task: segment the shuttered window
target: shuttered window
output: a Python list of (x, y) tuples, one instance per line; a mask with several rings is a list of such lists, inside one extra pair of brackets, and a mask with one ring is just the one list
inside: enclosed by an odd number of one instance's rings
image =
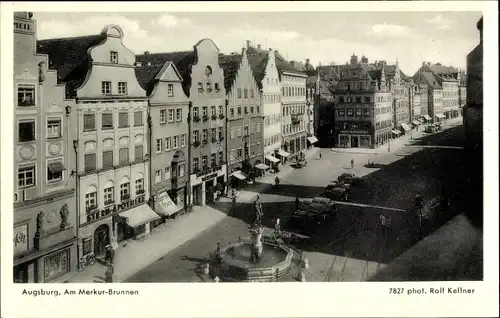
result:
[(85, 170), (86, 172), (91, 171), (95, 171), (96, 169), (96, 154), (94, 153), (92, 154), (85, 154), (84, 159)]
[(96, 129), (95, 122), (95, 114), (85, 114), (84, 117), (84, 129), (85, 131), (90, 130), (94, 130)]
[(121, 148), (119, 151), (119, 161), (120, 165), (125, 164), (127, 164), (129, 161), (129, 149), (127, 148)]
[(135, 148), (135, 161), (138, 161), (143, 159), (143, 145), (136, 145)]
[(102, 129), (112, 129), (113, 127), (113, 119), (112, 114), (108, 113), (103, 113), (102, 116)]
[(134, 126), (142, 126), (143, 124), (143, 116), (142, 111), (137, 111), (135, 112), (134, 113)]
[(128, 113), (119, 113), (119, 128), (125, 128), (129, 126), (128, 121)]
[(103, 154), (103, 168), (112, 168), (113, 166), (113, 151), (104, 151)]

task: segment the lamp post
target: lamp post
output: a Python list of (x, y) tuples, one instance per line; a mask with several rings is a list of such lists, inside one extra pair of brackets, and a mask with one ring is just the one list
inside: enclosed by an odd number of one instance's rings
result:
[(419, 240), (422, 240), (423, 236), (422, 231), (422, 226), (423, 218), (422, 214), (423, 202), (421, 197), (420, 194), (417, 193), (417, 194), (415, 198), (415, 206), (418, 211), (419, 215)]

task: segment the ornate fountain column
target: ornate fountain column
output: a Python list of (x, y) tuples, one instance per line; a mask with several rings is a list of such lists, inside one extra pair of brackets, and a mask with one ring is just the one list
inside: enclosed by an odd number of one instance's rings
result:
[(251, 241), (251, 261), (254, 262), (259, 260), (262, 254), (263, 246), (262, 242), (262, 238), (263, 228), (261, 227), (250, 227), (249, 230)]

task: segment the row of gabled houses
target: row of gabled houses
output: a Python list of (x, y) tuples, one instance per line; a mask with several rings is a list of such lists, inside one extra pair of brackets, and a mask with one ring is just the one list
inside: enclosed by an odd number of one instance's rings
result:
[(308, 71), (308, 87), (316, 89), (315, 103), (316, 107), (315, 132), (324, 145), (353, 148), (359, 147), (372, 148), (388, 143), (393, 139), (408, 133), (423, 124), (438, 126), (450, 119), (461, 116), (461, 110), (466, 101), (466, 76), (464, 71), (453, 67), (425, 62), (412, 78), (402, 72), (397, 61), (391, 65), (384, 61), (369, 62), (368, 57), (362, 56), (360, 60), (354, 53), (350, 61), (344, 65), (319, 66), (316, 71)]
[(107, 25), (100, 34), (69, 38), (37, 40), (36, 23), (31, 13), (19, 12), (14, 17), (14, 58), (15, 120), (16, 125), (14, 161), (14, 280), (20, 282), (63, 282), (88, 255), (102, 256), (109, 247), (115, 248), (122, 242), (132, 238), (146, 238), (152, 230), (168, 218), (190, 205), (204, 205), (256, 178), (295, 157), (303, 156), (308, 148), (315, 143), (313, 106), (306, 88), (307, 75), (281, 56), (278, 51), (253, 46), (250, 42), (238, 53), (222, 54), (211, 39), (202, 39), (191, 50), (182, 52), (134, 54), (123, 43), (124, 32), (118, 25)]

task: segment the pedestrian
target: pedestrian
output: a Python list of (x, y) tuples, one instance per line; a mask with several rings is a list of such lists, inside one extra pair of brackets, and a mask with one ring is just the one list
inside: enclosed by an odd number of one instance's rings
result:
[(380, 217), (381, 231), (382, 236), (385, 240), (387, 233), (387, 219), (383, 213), (381, 213), (379, 219)]
[(322, 157), (322, 151), (319, 151), (319, 159), (323, 158)]
[(300, 201), (298, 195), (295, 200), (295, 205), (296, 211), (299, 210)]
[(105, 283), (113, 283), (113, 277), (114, 267), (111, 265), (109, 265), (105, 273)]
[(354, 168), (354, 159), (351, 159), (351, 168)]
[(231, 210), (229, 214), (231, 215), (235, 212), (236, 208), (236, 196), (233, 196), (232, 199), (232, 203)]

